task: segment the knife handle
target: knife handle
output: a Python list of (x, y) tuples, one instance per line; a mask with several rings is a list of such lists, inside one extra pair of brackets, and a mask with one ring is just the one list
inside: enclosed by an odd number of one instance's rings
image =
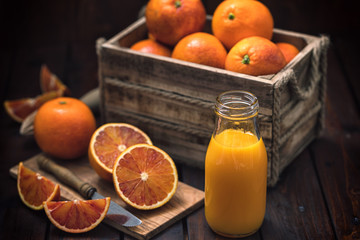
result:
[(81, 195), (87, 199), (90, 199), (96, 190), (93, 186), (88, 183), (83, 181), (80, 179), (72, 172), (68, 169), (57, 164), (47, 157), (43, 155), (41, 155), (37, 158), (37, 162), (40, 168), (47, 171), (47, 172), (51, 173), (64, 183), (78, 191)]

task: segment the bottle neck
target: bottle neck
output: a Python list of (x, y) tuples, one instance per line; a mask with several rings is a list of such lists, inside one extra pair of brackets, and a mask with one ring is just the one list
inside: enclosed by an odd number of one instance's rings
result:
[(260, 139), (260, 132), (259, 134), (257, 119), (259, 106), (257, 98), (252, 94), (248, 92), (244, 91), (229, 91), (221, 94), (217, 97), (215, 106), (216, 120), (216, 124), (214, 134), (214, 136), (222, 132), (227, 129), (231, 129), (240, 130), (244, 132), (249, 132), (256, 136)]
[(257, 115), (258, 113), (259, 106), (257, 98), (252, 94), (248, 92), (242, 91), (229, 91), (221, 94), (217, 97), (215, 107), (215, 112), (220, 116), (224, 118), (233, 119), (244, 119), (251, 118)]

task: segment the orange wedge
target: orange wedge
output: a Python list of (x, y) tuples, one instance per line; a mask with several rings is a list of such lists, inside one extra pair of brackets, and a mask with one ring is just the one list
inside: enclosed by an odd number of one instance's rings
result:
[(60, 189), (59, 185), (54, 183), (48, 179), (33, 171), (25, 167), (21, 161), (19, 167), (17, 180), (17, 184), (18, 192), (23, 203), (32, 209), (37, 210), (43, 209), (43, 202), (45, 201), (60, 200)]
[(27, 117), (41, 106), (45, 102), (58, 97), (65, 95), (70, 95), (70, 91), (61, 81), (57, 76), (50, 71), (46, 65), (42, 65), (40, 73), (40, 86), (43, 93), (33, 98), (23, 98), (12, 100), (7, 100), (4, 102), (4, 106), (9, 116), (16, 121), (22, 123), (25, 119)]
[(44, 202), (44, 209), (46, 214), (51, 222), (58, 228), (66, 232), (75, 233), (81, 233), (89, 231), (93, 229), (100, 224), (105, 217), (110, 205), (110, 197), (102, 199), (90, 200), (81, 200), (52, 202)]
[(59, 91), (50, 91), (52, 92), (47, 92), (37, 96), (38, 97), (32, 98), (24, 98), (12, 100), (8, 100), (4, 101), (4, 106), (9, 116), (14, 120), (20, 123), (24, 121), (27, 116), (28, 116), (40, 107), (41, 105), (50, 100), (61, 96), (63, 94)]
[(115, 161), (124, 150), (131, 146), (136, 144), (143, 143), (152, 144), (150, 138), (142, 131), (136, 127), (132, 125), (124, 123), (109, 123), (103, 125), (96, 130), (93, 134), (90, 143), (88, 152), (90, 164), (100, 177), (109, 181), (112, 181), (112, 171)]
[(116, 161), (113, 170), (113, 180), (116, 191), (123, 201), (132, 206), (138, 209), (147, 210), (158, 208), (168, 202), (176, 192), (178, 181), (177, 169), (171, 157), (165, 152), (159, 148), (152, 145), (144, 144), (137, 144), (126, 149), (119, 157)]
[(58, 91), (62, 92), (64, 96), (65, 95), (68, 96), (70, 95), (70, 91), (55, 74), (51, 72), (47, 66), (48, 65), (43, 64), (41, 67), (40, 74), (40, 86), (43, 92)]

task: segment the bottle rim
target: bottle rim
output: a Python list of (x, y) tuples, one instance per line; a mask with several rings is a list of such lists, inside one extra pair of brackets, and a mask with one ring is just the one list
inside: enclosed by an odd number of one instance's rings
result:
[(239, 90), (230, 90), (232, 91), (227, 91), (220, 94), (216, 99), (215, 108), (215, 112), (222, 117), (230, 119), (238, 119), (251, 118), (257, 116), (258, 114), (259, 105), (257, 97), (253, 94), (247, 91)]

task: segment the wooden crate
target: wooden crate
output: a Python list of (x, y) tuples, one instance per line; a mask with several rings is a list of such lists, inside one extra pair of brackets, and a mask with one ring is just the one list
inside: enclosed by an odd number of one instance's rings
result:
[[(177, 161), (197, 167), (204, 168), (205, 153), (214, 127), (214, 117), (213, 106), (216, 96), (225, 91), (234, 89), (250, 91), (258, 97), (260, 106), (259, 115), (260, 130), (268, 152), (268, 186), (274, 186), (278, 180), (281, 172), (319, 133), (323, 127), (325, 94), (326, 84), (327, 48), (330, 42), (326, 36), (316, 37), (278, 29), (274, 29), (273, 40), (289, 42), (301, 49), (300, 53), (282, 70), (276, 74), (256, 77), (174, 59), (166, 57), (136, 52), (129, 49), (132, 44), (147, 37), (145, 18), (141, 18), (126, 29), (107, 41), (99, 39), (97, 43), (97, 48), (99, 67), (99, 83), (101, 95), (101, 112), (104, 122), (126, 122), (137, 126), (147, 133), (155, 145), (165, 150)], [(209, 16), (205, 31), (209, 32), (211, 19)]]

